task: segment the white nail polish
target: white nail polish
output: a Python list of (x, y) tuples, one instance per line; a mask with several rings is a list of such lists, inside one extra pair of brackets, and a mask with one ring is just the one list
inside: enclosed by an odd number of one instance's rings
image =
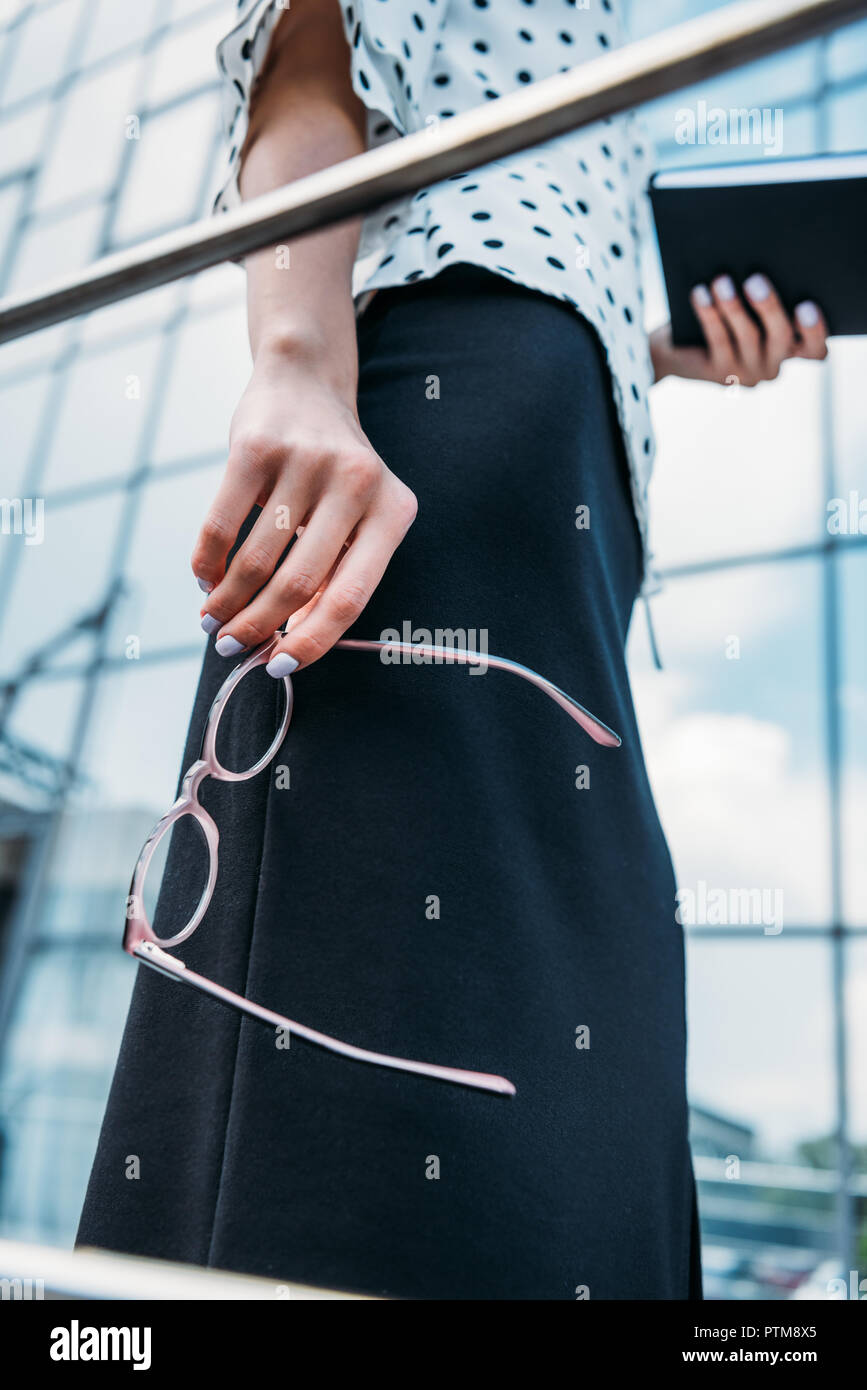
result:
[(708, 307), (712, 302), (712, 296), (707, 286), (703, 284), (699, 284), (693, 288), (692, 294), (694, 302), (700, 307)]
[(205, 614), (201, 620), (201, 627), (208, 635), (212, 635), (221, 629), (223, 624), (218, 620), (209, 614)]
[(770, 285), (765, 276), (757, 273), (750, 276), (744, 283), (744, 288), (751, 299), (757, 302), (767, 299), (770, 293)]
[(278, 653), (266, 666), (267, 673), (276, 679), (290, 675), (298, 666), (298, 661), (290, 655), (286, 653)]
[(245, 649), (244, 644), (228, 634), (218, 639), (215, 645), (217, 653), (222, 656), (227, 657), (235, 656)]
[(819, 322), (820, 314), (817, 305), (811, 301), (805, 301), (796, 306), (795, 311), (795, 315), (798, 323), (805, 327), (813, 327)]
[(197, 576), (196, 579), (197, 584), (201, 591), (207, 594), (211, 592), (214, 587), (213, 583), (203, 580)]
[(724, 275), (714, 281), (714, 287), (719, 298), (724, 301), (730, 301), (736, 297), (736, 291), (734, 283), (730, 276)]

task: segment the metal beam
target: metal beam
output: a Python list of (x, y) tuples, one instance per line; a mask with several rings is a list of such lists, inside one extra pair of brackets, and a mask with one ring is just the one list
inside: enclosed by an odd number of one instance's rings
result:
[(85, 269), (0, 304), (0, 342), (7, 341), (295, 236), (365, 212), (464, 171), (504, 157), (817, 36), (867, 13), (867, 0), (742, 0), (604, 55), (558, 75), (323, 170), (246, 203), (221, 216), (203, 220), (104, 258)]

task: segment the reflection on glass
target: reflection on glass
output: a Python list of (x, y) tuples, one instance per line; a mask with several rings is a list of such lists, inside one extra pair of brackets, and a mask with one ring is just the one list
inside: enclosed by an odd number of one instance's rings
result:
[(13, 804), (37, 804), (49, 809), (52, 791), (59, 789), (63, 782), (63, 769), (68, 759), (82, 693), (81, 677), (50, 678), (25, 676), (19, 680), (17, 692), (9, 702), (0, 726), (0, 747), (8, 755), (7, 739), (13, 742), (16, 755), (0, 784), (0, 795)]
[(631, 640), (635, 696), (652, 784), (674, 857), (680, 889), (694, 894), (697, 925), (752, 924), (760, 935), (773, 935), (780, 929), (829, 923), (828, 813), (825, 768), (820, 569), (816, 560), (736, 569), (669, 582), (651, 604), (665, 668), (661, 673), (650, 668), (641, 613), (636, 615)]
[(3, 640), (0, 644), (0, 673), (16, 672), (25, 656), (55, 640), (59, 641), (80, 618), (96, 610), (105, 600), (110, 574), (111, 548), (114, 542), (123, 499), (116, 494), (80, 504), (54, 508), (46, 504), (44, 512), (44, 539), (41, 544), (27, 545), (20, 536), (3, 541), (17, 545), (17, 564), (0, 621)]
[[(2, 1163), (0, 1190), (0, 1237), (69, 1244), (74, 1236), (118, 1040), (134, 975), (112, 941), (112, 949), (75, 944), (68, 949), (32, 953), (0, 1066), (0, 1148)], [(95, 997), (102, 1003), (96, 1012), (87, 1003)]]
[(833, 1140), (832, 1025), (829, 946), (781, 937), (771, 941), (740, 943), (692, 938), (688, 954), (689, 980), (691, 1139), (698, 1182), (707, 1298), (717, 1299), (787, 1298), (819, 1276), (833, 1254), (836, 1148)]

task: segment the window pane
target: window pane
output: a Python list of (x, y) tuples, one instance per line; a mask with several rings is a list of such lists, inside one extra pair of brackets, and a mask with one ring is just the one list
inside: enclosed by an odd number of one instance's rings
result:
[(745, 923), (761, 934), (829, 921), (830, 905), (822, 650), (820, 638), (820, 568), (816, 562), (780, 563), (670, 581), (651, 603), (665, 671), (650, 669), (643, 616), (636, 613), (630, 645), (636, 700), (651, 779), (676, 866), (685, 912), (693, 908), (700, 926)]
[(218, 116), (215, 96), (208, 95), (155, 117), (148, 117), (142, 122), (140, 139), (131, 141), (131, 162), (123, 188), (112, 236), (113, 244), (124, 244), (142, 239), (157, 230), (187, 222), (205, 210), (201, 206), (205, 180), (204, 175), (209, 165)]
[(84, 67), (134, 43), (149, 34), (154, 25), (158, 0), (137, 0), (134, 5), (118, 4), (116, 0), (97, 0), (97, 4), (90, 6), (92, 16), (81, 61)]
[[(8, 295), (17, 294), (89, 264), (95, 258), (104, 215), (103, 206), (96, 204), (71, 216), (47, 219), (29, 227), (26, 236), (20, 238), (6, 289)], [(16, 342), (15, 360), (21, 361), (21, 346)]]
[(142, 815), (149, 819), (148, 830), (173, 801), (184, 750), (185, 738), (198, 680), (202, 658), (139, 665), (131, 660), (126, 670), (106, 676), (100, 686), (99, 699), (84, 750), (82, 767), (89, 781), (91, 803), (128, 816), (136, 834), (130, 834), (122, 865), (126, 884), (141, 845)]
[[(63, 819), (37, 914), (36, 935), (43, 943), (29, 958), (0, 1069), (0, 1124), (5, 1142), (0, 1202), (0, 1230), (3, 1234), (68, 1243), (74, 1234), (134, 974), (119, 942), (130, 870), (146, 833), (173, 797), (199, 665), (196, 659), (147, 668), (135, 667), (104, 679), (84, 754), (86, 780), (79, 801)], [(52, 684), (63, 706), (63, 683), (41, 682), (44, 692)], [(63, 1153), (62, 1177), (58, 1175), (57, 1152)], [(103, 934), (105, 947), (93, 944)]]
[(19, 378), (23, 368), (48, 365), (59, 358), (68, 344), (74, 339), (77, 330), (75, 324), (66, 322), (27, 335), (0, 345), (0, 382)]
[(152, 108), (174, 99), (195, 88), (211, 82), (217, 88), (218, 74), (215, 56), (216, 45), (223, 37), (228, 27), (225, 12), (217, 11), (204, 22), (180, 29), (172, 29), (166, 39), (158, 48), (149, 74), (146, 96), (148, 106)]
[(97, 195), (105, 192), (117, 178), (121, 162), (130, 143), (126, 138), (126, 117), (137, 112), (135, 104), (139, 59), (132, 59), (94, 76), (77, 81), (70, 93), (54, 112), (54, 126), (40, 173), (36, 199), (37, 211), (88, 194)]
[[(149, 413), (155, 409), (157, 368), (161, 337), (147, 337), (101, 353), (82, 356), (69, 368), (41, 488), (48, 494), (107, 477), (125, 478), (133, 466)], [(99, 422), (98, 433), (94, 429), (95, 421)]]
[(1, 92), (4, 105), (11, 106), (38, 91), (48, 90), (56, 84), (63, 75), (82, 11), (78, 0), (65, 0), (65, 3), (38, 9), (21, 24), (13, 38), (14, 43), (11, 72)]
[(10, 170), (23, 170), (34, 164), (40, 156), (51, 115), (51, 103), (27, 107), (22, 113), (0, 120), (0, 175), (5, 176)]
[(821, 1271), (835, 1246), (834, 1170), (833, 1046), (829, 948), (826, 944), (780, 938), (738, 944), (691, 938), (688, 953), (691, 1133), (699, 1193), (707, 1298), (785, 1298)]
[(843, 669), (840, 696), (842, 731), (842, 792), (843, 832), (842, 839), (844, 918), (849, 925), (867, 927), (867, 777), (867, 653), (863, 633), (863, 607), (865, 587), (867, 583), (867, 552), (863, 549), (847, 555), (838, 562), (838, 573), (842, 605), (841, 637)]
[(203, 10), (209, 6), (211, 0), (174, 0), (172, 15), (176, 21)]
[(777, 381), (750, 389), (666, 379), (656, 387), (650, 400), (659, 447), (651, 489), (654, 547), (659, 564), (681, 564), (698, 557), (759, 552), (823, 537), (825, 500), (821, 492), (820, 372), (815, 363), (789, 362)]
[(828, 41), (828, 74), (834, 82), (852, 78), (860, 74), (867, 74), (867, 20), (845, 26), (842, 30), (830, 35)]
[(0, 1069), (0, 1123), (4, 1136), (3, 1182), (0, 1186), (0, 1232), (4, 1237), (71, 1245), (75, 1233), (134, 973), (131, 962), (120, 951), (75, 945), (34, 956), (25, 975)]
[(124, 340), (137, 336), (144, 330), (164, 325), (178, 309), (187, 294), (186, 282), (175, 282), (119, 301), (99, 309), (78, 320), (82, 344), (88, 346), (101, 343), (108, 339), (119, 341), (125, 346)]
[(153, 454), (153, 462), (158, 465), (210, 453), (222, 454), (226, 451), (232, 414), (249, 378), (250, 364), (243, 305), (240, 299), (231, 309), (197, 318), (189, 322), (181, 332)]
[(124, 605), (125, 631), (137, 634), (144, 654), (175, 646), (187, 646), (203, 641), (200, 625), (199, 611), (203, 598), (193, 578), (190, 559), (194, 543), (222, 474), (222, 466), (215, 466), (149, 485), (142, 496), (134, 537), (124, 570), (129, 592)]
[[(76, 722), (83, 694), (83, 686), (80, 678), (56, 679), (33, 678), (22, 682), (13, 704), (6, 729), (7, 741), (3, 746), (5, 771), (0, 779), (0, 797), (7, 804), (45, 811), (53, 804), (63, 783), (64, 768), (71, 756)], [(15, 757), (9, 758), (10, 749), (14, 750)]]
[(14, 180), (0, 188), (0, 277), (5, 278), (5, 266), (11, 258), (10, 253), (13, 249), (11, 245), (13, 233), (17, 226), (25, 187), (23, 180)]
[(828, 1135), (834, 1126), (830, 949), (827, 943), (781, 937), (738, 942), (703, 939), (695, 933), (688, 937), (688, 1018), (690, 1037), (689, 1085), (691, 1101), (727, 1116), (750, 1129), (749, 1152), (740, 1156), (783, 1163), (803, 1163), (800, 1144)]
[[(839, 510), (846, 523), (846, 533), (852, 533), (851, 516), (862, 528), (860, 534), (867, 535), (867, 502), (864, 507), (863, 520), (858, 507), (867, 496), (867, 454), (864, 449), (867, 438), (867, 394), (862, 387), (867, 375), (867, 338), (861, 337), (835, 338), (831, 350), (832, 378), (832, 410), (835, 474), (840, 498), (846, 505), (844, 509), (832, 508), (832, 514)], [(859, 493), (854, 510), (850, 508), (850, 492), (853, 488)], [(826, 526), (828, 521), (828, 504), (832, 499), (825, 498)]]
[(832, 150), (842, 151), (861, 150), (864, 145), (864, 131), (867, 124), (867, 84), (853, 91), (830, 97), (828, 101), (828, 119), (830, 131), (830, 146)]
[(46, 374), (39, 374), (0, 390), (0, 416), (3, 422), (3, 473), (2, 490), (6, 497), (21, 497), (33, 464), (32, 452), (42, 423), (42, 413), (51, 394), (56, 388), (56, 378)]
[(848, 943), (847, 950), (846, 993), (847, 1000), (850, 1130), (851, 1138), (858, 1149), (856, 1171), (862, 1177), (867, 1177), (867, 942), (862, 939)]
[(111, 553), (120, 516), (122, 498), (116, 494), (79, 505), (45, 509), (43, 543), (25, 546), (22, 538), (14, 538), (20, 546), (16, 567), (2, 618), (0, 649), (0, 671), (15, 671), (25, 656), (45, 644), (60, 642), (78, 619), (97, 609), (105, 599)]

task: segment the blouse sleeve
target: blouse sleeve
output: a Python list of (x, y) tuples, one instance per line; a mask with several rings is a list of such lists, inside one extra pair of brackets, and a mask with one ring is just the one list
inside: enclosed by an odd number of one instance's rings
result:
[[(375, 118), (377, 138), (382, 139), (382, 119), (388, 123), (388, 134), (405, 134), (423, 128), (426, 122), (420, 105), (449, 0), (418, 0), (415, 8), (408, 2), (387, 5), (378, 0), (339, 0), (350, 55), (352, 87)], [(241, 151), (247, 134), (251, 99), (265, 63), (272, 33), (287, 7), (281, 0), (239, 0), (237, 23), (217, 46), (217, 64), (222, 81), (223, 123), (227, 145), (227, 168), (214, 204), (214, 211), (226, 211), (241, 202), (238, 184)]]

